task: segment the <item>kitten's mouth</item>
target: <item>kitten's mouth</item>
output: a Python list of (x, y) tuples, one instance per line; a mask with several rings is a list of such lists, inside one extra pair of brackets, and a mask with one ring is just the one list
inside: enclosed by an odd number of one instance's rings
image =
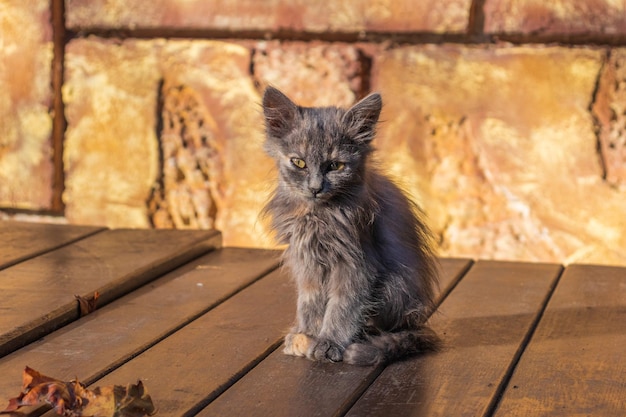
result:
[(315, 202), (318, 201), (326, 201), (327, 199), (327, 194), (316, 194), (314, 195), (312, 194), (308, 196), (310, 200)]
[(327, 192), (319, 192), (315, 193), (311, 192), (311, 193), (306, 194), (306, 198), (313, 203), (324, 202), (329, 200), (331, 195)]

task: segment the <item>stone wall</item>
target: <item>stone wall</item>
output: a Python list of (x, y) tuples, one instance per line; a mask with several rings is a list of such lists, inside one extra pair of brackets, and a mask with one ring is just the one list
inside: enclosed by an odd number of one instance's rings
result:
[(519, 260), (626, 264), (626, 11), (623, 3), (606, 0), (349, 0), (340, 2), (292, 0), (246, 0), (227, 2), (215, 0), (28, 0), (0, 1), (0, 208), (4, 216), (123, 227), (221, 228), (227, 245), (271, 246), (271, 236), (257, 217), (275, 178), (273, 164), (262, 152), (263, 129), (259, 101), (265, 85), (275, 85), (303, 105), (350, 105), (370, 91), (381, 91), (385, 104), (377, 144), (379, 161), (422, 205), (436, 234), (442, 255)]

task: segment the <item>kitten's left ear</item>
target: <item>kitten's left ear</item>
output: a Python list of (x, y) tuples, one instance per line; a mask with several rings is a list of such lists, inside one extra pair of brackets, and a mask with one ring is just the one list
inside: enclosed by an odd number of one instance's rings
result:
[(372, 93), (358, 102), (345, 113), (342, 120), (348, 131), (347, 133), (356, 141), (360, 142), (369, 143), (374, 137), (376, 124), (377, 124), (382, 107), (382, 99), (380, 93)]

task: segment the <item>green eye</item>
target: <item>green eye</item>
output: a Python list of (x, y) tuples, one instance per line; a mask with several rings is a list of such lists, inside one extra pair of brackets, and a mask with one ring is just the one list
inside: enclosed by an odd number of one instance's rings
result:
[(299, 158), (291, 158), (291, 160), (292, 164), (301, 169), (307, 168), (306, 167), (306, 162), (303, 160)]
[(344, 169), (345, 165), (343, 162), (338, 162), (334, 161), (329, 164), (329, 169), (332, 171), (339, 171), (343, 169)]

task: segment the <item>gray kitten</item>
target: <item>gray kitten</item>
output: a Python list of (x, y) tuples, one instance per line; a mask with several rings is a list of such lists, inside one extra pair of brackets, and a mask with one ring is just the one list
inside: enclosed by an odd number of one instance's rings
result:
[(267, 138), (264, 149), (276, 161), (279, 173), (279, 183), (263, 212), (270, 217), (280, 243), (290, 244), (284, 254), (284, 263), (296, 281), (298, 294), (296, 323), (285, 339), (285, 353), (320, 361), (344, 362), (360, 365), (378, 364), (437, 348), (440, 339), (424, 323), (434, 307), (434, 291), (437, 284), (437, 267), (430, 245), (430, 234), (414, 206), (394, 183), (377, 171), (370, 161), (371, 146), (382, 105), (380, 94), (371, 94), (347, 110), (334, 107), (312, 108), (300, 107), (275, 88), (267, 87), (263, 99)]

